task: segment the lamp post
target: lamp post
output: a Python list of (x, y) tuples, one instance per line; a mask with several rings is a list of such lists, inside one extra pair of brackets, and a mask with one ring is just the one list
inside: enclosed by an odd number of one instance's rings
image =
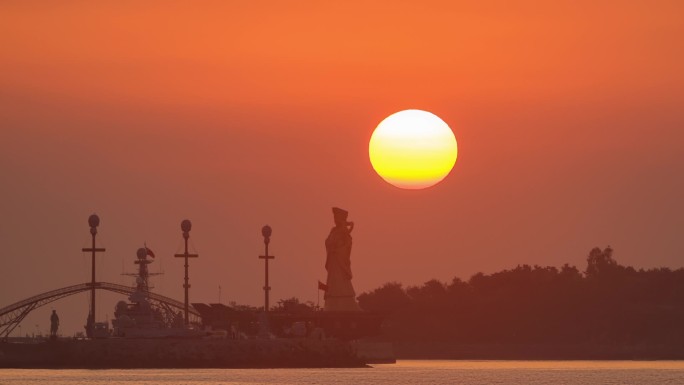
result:
[(95, 320), (95, 290), (96, 284), (95, 271), (96, 271), (95, 264), (95, 257), (97, 252), (104, 252), (106, 248), (96, 248), (96, 240), (97, 228), (100, 222), (99, 216), (93, 214), (89, 217), (88, 221), (92, 238), (92, 244), (91, 248), (82, 248), (83, 253), (90, 251), (92, 256), (91, 265), (91, 301), (90, 312), (86, 328), (87, 333), (90, 338), (92, 336)]
[(264, 311), (267, 312), (269, 311), (269, 292), (271, 288), (269, 285), (269, 276), (268, 263), (269, 259), (274, 259), (276, 256), (269, 256), (268, 247), (270, 242), (270, 238), (272, 231), (271, 227), (267, 225), (262, 227), (262, 234), (264, 238), (265, 250), (265, 254), (258, 257), (265, 260), (265, 286), (263, 287), (265, 294), (265, 300)]
[(183, 233), (183, 237), (185, 242), (184, 253), (182, 254), (175, 254), (174, 256), (178, 258), (185, 258), (185, 277), (183, 286), (185, 290), (184, 315), (185, 326), (187, 327), (189, 324), (189, 290), (190, 286), (189, 281), (188, 266), (189, 268), (188, 258), (197, 258), (199, 254), (188, 254), (188, 245), (189, 233), (192, 227), (191, 220), (186, 219), (181, 222), (181, 229)]

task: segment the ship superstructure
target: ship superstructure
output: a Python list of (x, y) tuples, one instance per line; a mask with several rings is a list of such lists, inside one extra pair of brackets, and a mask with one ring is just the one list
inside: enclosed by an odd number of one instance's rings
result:
[(138, 269), (137, 274), (131, 274), (135, 279), (135, 290), (128, 298), (130, 302), (120, 301), (116, 304), (114, 313), (115, 317), (112, 321), (112, 337), (135, 338), (191, 337), (204, 335), (201, 331), (191, 326), (185, 327), (183, 314), (164, 304), (154, 300), (151, 297), (149, 278), (155, 273), (150, 273), (148, 266), (155, 261), (147, 257), (155, 257), (149, 248), (144, 247), (137, 250), (135, 263)]

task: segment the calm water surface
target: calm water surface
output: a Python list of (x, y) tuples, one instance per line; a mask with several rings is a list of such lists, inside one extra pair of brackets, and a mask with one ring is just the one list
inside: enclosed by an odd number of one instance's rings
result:
[(684, 384), (684, 361), (454, 361), (412, 360), (390, 365), (376, 365), (372, 368), (360, 369), (237, 369), (119, 370), (36, 370), (0, 369), (0, 384), (53, 384), (57, 385), (74, 384), (129, 384), (142, 385), (179, 384), (393, 384), (460, 384), (464, 385), (501, 384)]

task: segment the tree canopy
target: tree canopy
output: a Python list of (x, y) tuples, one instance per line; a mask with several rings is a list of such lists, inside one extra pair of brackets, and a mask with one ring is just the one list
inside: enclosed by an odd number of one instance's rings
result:
[(613, 248), (593, 248), (589, 253), (584, 272), (567, 264), (560, 267), (519, 265), (514, 268), (490, 274), (476, 273), (467, 282), (455, 277), (449, 284), (432, 279), (422, 285), (404, 287), (401, 283), (391, 282), (357, 297), (363, 310), (387, 313), (384, 333), (393, 341), (431, 341), (469, 343), (530, 343), (541, 344), (564, 343), (629, 344), (652, 344), (681, 345), (684, 341), (684, 269), (672, 270), (665, 268), (645, 270), (622, 266), (613, 258)]

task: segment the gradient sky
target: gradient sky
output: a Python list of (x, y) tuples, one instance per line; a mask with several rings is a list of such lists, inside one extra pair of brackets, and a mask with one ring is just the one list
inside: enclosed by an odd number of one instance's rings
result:
[[(467, 278), (479, 271), (490, 273), (524, 263), (559, 266), (567, 262), (583, 270), (589, 249), (611, 245), (619, 263), (646, 268), (684, 266), (684, 176), (684, 5), (679, 1), (614, 1), (462, 2), (458, 1), (132, 2), (109, 1), (53, 2), (9, 1), (0, 3), (0, 176), (2, 180), (0, 238), (3, 254), (0, 272), (0, 307), (42, 292), (89, 280), (89, 257), (79, 251), (89, 243), (87, 217), (95, 211), (101, 218), (99, 241), (108, 251), (98, 259), (98, 280), (131, 285), (130, 277), (120, 276), (123, 264), (130, 273), (136, 249), (147, 242), (166, 274), (153, 280), (157, 292), (182, 300), (182, 262), (171, 257), (182, 245), (180, 220), (193, 220), (192, 241), (201, 258), (191, 261), (191, 302), (218, 302), (218, 285), (222, 285), (222, 301), (261, 305), (263, 296), (262, 225), (272, 225), (272, 298), (298, 297), (316, 302), (316, 280), (325, 280), (324, 240), (332, 225), (331, 206), (346, 208), (355, 224), (352, 263), (357, 294), (393, 280), (412, 286), (433, 279)], [(432, 111), (448, 123), (458, 139), (459, 156), (454, 170), (440, 185), (424, 190), (401, 190), (386, 183), (371, 169), (367, 144), (376, 125), (388, 115), (410, 107)], [(52, 307), (61, 314), (63, 332), (81, 331), (87, 315), (87, 294), (53, 303), (33, 313), (22, 325), (24, 331), (47, 330)], [(103, 294), (97, 318), (112, 317), (116, 295)]]

